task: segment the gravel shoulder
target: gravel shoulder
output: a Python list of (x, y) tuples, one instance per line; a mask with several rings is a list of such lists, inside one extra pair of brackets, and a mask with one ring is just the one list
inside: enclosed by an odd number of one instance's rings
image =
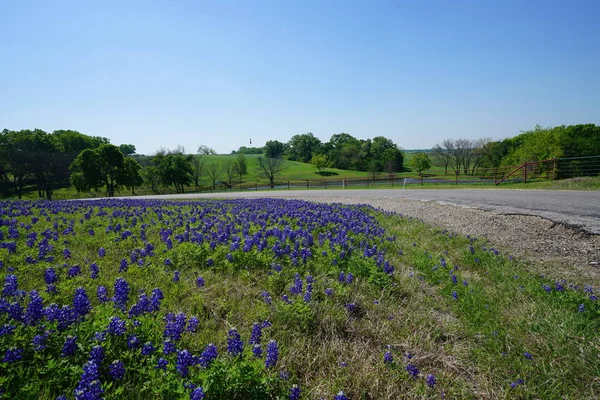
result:
[(537, 216), (514, 214), (501, 214), (472, 207), (459, 206), (433, 201), (426, 201), (381, 197), (377, 198), (367, 197), (362, 198), (334, 197), (310, 197), (305, 200), (333, 203), (358, 204), (369, 204), (375, 207), (412, 217), (434, 226), (459, 233), (489, 240), (495, 247), (505, 252), (519, 257), (529, 262), (532, 270), (555, 279), (565, 279), (570, 282), (600, 286), (600, 236)]

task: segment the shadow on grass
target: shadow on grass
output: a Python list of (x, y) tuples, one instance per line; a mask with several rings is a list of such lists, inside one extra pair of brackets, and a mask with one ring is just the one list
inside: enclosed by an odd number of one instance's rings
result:
[(334, 176), (339, 175), (339, 173), (331, 171), (323, 171), (319, 172), (315, 172), (315, 174), (322, 176)]

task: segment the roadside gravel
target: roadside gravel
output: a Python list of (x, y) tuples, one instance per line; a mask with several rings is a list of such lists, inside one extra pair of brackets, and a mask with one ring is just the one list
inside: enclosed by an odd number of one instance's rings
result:
[(305, 200), (333, 203), (358, 204), (368, 204), (388, 211), (392, 211), (421, 220), (431, 225), (466, 235), (487, 239), (497, 248), (529, 262), (532, 270), (555, 279), (565, 279), (570, 282), (600, 286), (600, 236), (539, 217), (535, 216), (512, 214), (507, 215), (475, 208), (445, 204), (433, 201), (424, 201), (381, 197), (377, 198), (319, 197), (311, 197)]

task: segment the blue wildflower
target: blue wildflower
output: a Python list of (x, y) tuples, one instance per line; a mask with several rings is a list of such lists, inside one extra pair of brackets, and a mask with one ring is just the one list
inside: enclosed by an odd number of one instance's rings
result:
[(241, 339), (241, 337), (236, 328), (231, 328), (228, 333), (227, 343), (228, 342), (227, 348), (228, 352), (234, 356), (240, 354), (243, 350), (243, 342)]
[(205, 285), (205, 281), (203, 277), (202, 276), (198, 276), (195, 282), (197, 287), (200, 288), (204, 287)]
[(126, 305), (128, 301), (130, 289), (129, 285), (125, 279), (119, 277), (115, 280), (114, 287), (114, 301), (115, 307), (124, 312)]
[(167, 360), (163, 358), (159, 358), (155, 367), (157, 369), (161, 369), (166, 371), (166, 368), (168, 364), (168, 360)]
[(417, 378), (419, 374), (419, 370), (414, 364), (410, 363), (405, 368), (408, 373), (415, 379)]
[(114, 380), (118, 380), (122, 379), (126, 371), (123, 363), (119, 360), (115, 360), (110, 364), (109, 369), (109, 374), (112, 378)]
[(428, 374), (426, 378), (426, 384), (431, 388), (432, 388), (436, 385), (437, 381), (434, 375), (432, 374)]
[(338, 394), (334, 396), (334, 400), (348, 400), (348, 398), (343, 391), (341, 391), (337, 393)]
[(190, 396), (190, 400), (200, 400), (204, 399), (205, 395), (205, 394), (202, 387), (198, 386), (191, 392)]
[(290, 390), (289, 400), (299, 400), (300, 398), (301, 390), (297, 385), (293, 385)]
[(78, 287), (75, 292), (73, 303), (73, 307), (76, 313), (80, 316), (84, 316), (91, 311), (91, 304), (86, 293), (84, 288)]
[(218, 355), (217, 348), (214, 344), (210, 343), (204, 350), (201, 354), (199, 362), (202, 367), (204, 368), (208, 367), (213, 360), (217, 358)]
[(274, 367), (278, 360), (279, 355), (279, 351), (277, 343), (274, 339), (271, 339), (268, 343), (266, 348), (266, 352), (265, 365), (267, 368)]

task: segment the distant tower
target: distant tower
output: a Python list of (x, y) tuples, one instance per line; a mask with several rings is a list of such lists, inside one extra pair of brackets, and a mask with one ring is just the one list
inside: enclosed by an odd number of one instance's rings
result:
[(250, 142), (249, 140), (250, 146), (252, 145), (252, 141), (250, 137)]

